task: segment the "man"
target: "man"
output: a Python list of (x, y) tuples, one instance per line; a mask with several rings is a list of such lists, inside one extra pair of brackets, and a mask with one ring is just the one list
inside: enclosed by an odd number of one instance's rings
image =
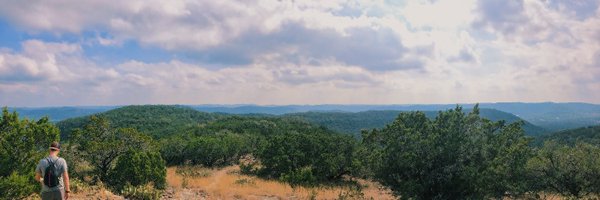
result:
[[(70, 191), (69, 186), (69, 181), (68, 170), (66, 161), (62, 158), (58, 157), (60, 150), (60, 144), (57, 142), (52, 142), (49, 149), (49, 156), (40, 160), (40, 161), (36, 168), (36, 174), (35, 179), (42, 184), (42, 188), (41, 195), (42, 200), (64, 200), (68, 199)], [(46, 177), (46, 169), (52, 164), (54, 164), (55, 174), (58, 178), (58, 183), (55, 187), (50, 187), (44, 183), (42, 177)]]

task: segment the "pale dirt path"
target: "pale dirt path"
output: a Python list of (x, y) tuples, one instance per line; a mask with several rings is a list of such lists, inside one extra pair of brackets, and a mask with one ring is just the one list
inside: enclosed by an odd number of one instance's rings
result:
[[(172, 193), (168, 199), (247, 199), (252, 200), (299, 199), (308, 199), (312, 194), (316, 194), (316, 199), (337, 199), (339, 194), (348, 190), (339, 187), (333, 188), (318, 188), (314, 189), (308, 188), (292, 188), (288, 185), (277, 181), (265, 180), (254, 177), (239, 174), (239, 167), (235, 166), (231, 166), (220, 169), (212, 170), (212, 174), (206, 177), (190, 178), (187, 179), (187, 188), (182, 188), (183, 177), (175, 172), (177, 168), (169, 168), (167, 171), (167, 182)], [(365, 199), (371, 199), (383, 200), (394, 199), (389, 190), (381, 189), (379, 185), (375, 183), (363, 180), (359, 180), (360, 184), (368, 186), (363, 191)]]

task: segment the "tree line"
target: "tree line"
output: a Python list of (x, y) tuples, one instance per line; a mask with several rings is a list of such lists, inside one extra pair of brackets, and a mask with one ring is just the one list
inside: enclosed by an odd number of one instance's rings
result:
[[(60, 136), (58, 128), (45, 118), (35, 121), (19, 118), (17, 113), (9, 113), (5, 107), (0, 124), (0, 143), (11, 148), (0, 148), (0, 192), (11, 198), (18, 198), (30, 195), (38, 190), (32, 176), (34, 166), (47, 150), (50, 141), (65, 137), (62, 155), (68, 160), (71, 177), (93, 184), (107, 183), (117, 194), (129, 187), (151, 186), (159, 190), (165, 187), (166, 167), (188, 164), (217, 167), (239, 164), (243, 173), (279, 180), (294, 185), (315, 186), (343, 181), (350, 177), (372, 179), (391, 189), (397, 197), (405, 199), (471, 199), (517, 197), (534, 197), (541, 194), (548, 193), (578, 198), (600, 195), (600, 147), (580, 141), (566, 144), (559, 141), (547, 141), (535, 146), (532, 138), (525, 136), (521, 122), (509, 123), (481, 118), (477, 105), (470, 112), (466, 113), (460, 107), (440, 112), (433, 119), (422, 112), (403, 112), (391, 123), (380, 129), (364, 130), (359, 138), (346, 134), (341, 134), (321, 126), (290, 118), (234, 116), (208, 117), (191, 113), (173, 115), (178, 117), (191, 116), (202, 116), (202, 123), (183, 125), (179, 128), (164, 127), (160, 130), (178, 130), (170, 134), (155, 132), (151, 134), (139, 131), (151, 129), (138, 122), (135, 128), (127, 128), (122, 121), (95, 116), (90, 117), (66, 135)], [(139, 114), (144, 107), (135, 107), (136, 119), (148, 118), (148, 126), (156, 127), (155, 120), (170, 121), (155, 107), (151, 107), (151, 115)]]

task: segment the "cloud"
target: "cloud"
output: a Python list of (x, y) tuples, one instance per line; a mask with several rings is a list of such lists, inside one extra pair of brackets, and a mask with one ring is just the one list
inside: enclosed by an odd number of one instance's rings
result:
[(575, 1), (569, 0), (549, 0), (548, 2), (550, 7), (555, 9), (570, 16), (578, 19), (579, 20), (584, 20), (591, 17), (595, 16), (598, 8), (600, 4), (600, 1), (596, 0), (579, 0)]
[[(70, 43), (47, 43), (35, 40), (23, 42), (23, 52), (3, 52), (0, 57), (0, 102), (10, 105), (51, 105), (80, 104), (84, 102), (89, 105), (111, 104), (164, 103), (176, 103), (213, 102), (234, 103), (238, 101), (273, 103), (263, 97), (274, 93), (290, 102), (288, 92), (310, 92), (309, 88), (319, 88), (332, 92), (344, 87), (348, 90), (354, 90), (358, 88), (369, 88), (381, 84), (372, 73), (359, 67), (353, 67), (332, 61), (323, 65), (298, 65), (288, 62), (277, 67), (259, 64), (242, 67), (211, 69), (201, 65), (174, 60), (168, 62), (148, 63), (132, 60), (112, 66), (101, 66), (86, 58), (79, 45)], [(44, 54), (54, 59), (44, 58)]]
[(37, 40), (27, 40), (22, 45), (22, 53), (12, 53), (10, 52), (0, 53), (0, 81), (2, 82), (9, 83), (15, 81), (31, 81), (54, 80), (58, 80), (62, 79), (64, 75), (70, 74), (64, 70), (58, 63), (61, 58), (70, 56), (81, 52), (80, 46), (62, 43), (47, 43)]
[(133, 39), (151, 47), (158, 47), (177, 52), (183, 52), (194, 59), (218, 65), (244, 65), (254, 62), (256, 57), (275, 54), (291, 59), (297, 56), (318, 59), (332, 58), (349, 65), (358, 66), (377, 71), (399, 70), (423, 67), (423, 55), (413, 52), (402, 44), (402, 38), (392, 29), (379, 25), (375, 17), (337, 15), (330, 13), (336, 11), (343, 12), (351, 6), (348, 2), (332, 2), (322, 5), (313, 2), (237, 1), (220, 1), (128, 1), (117, 3), (107, 1), (75, 2), (68, 1), (58, 2), (11, 3), (2, 8), (4, 15), (21, 25), (35, 30), (56, 32), (79, 33), (87, 29), (108, 31), (113, 39), (98, 38), (99, 43), (103, 45), (117, 44), (119, 40)]
[(478, 9), (480, 16), (479, 20), (475, 21), (474, 25), (477, 27), (490, 27), (497, 30), (501, 31), (503, 33), (509, 33), (514, 32), (518, 29), (527, 26), (521, 26), (529, 20), (525, 14), (525, 9), (524, 0), (507, 1), (499, 0), (479, 0), (478, 3)]
[[(302, 23), (288, 23), (281, 26), (278, 31), (263, 35), (259, 31), (249, 32), (238, 38), (214, 48), (208, 49), (198, 52), (196, 57), (204, 62), (238, 65), (244, 65), (254, 63), (256, 58), (275, 55), (280, 59), (300, 64), (303, 58), (315, 60), (325, 60), (332, 59), (350, 66), (357, 66), (376, 71), (400, 70), (420, 68), (424, 65), (420, 58), (428, 55), (424, 52), (412, 51), (404, 46), (400, 40), (391, 30), (384, 28), (377, 30), (369, 28), (354, 28), (347, 30), (344, 35), (332, 29), (318, 30), (309, 29)], [(410, 55), (418, 56), (411, 59)]]
[[(11, 105), (133, 104), (148, 103), (259, 103), (264, 104), (317, 103), (444, 103), (498, 101), (598, 101), (598, 53), (600, 49), (600, 21), (598, 1), (558, 1), (521, 0), (517, 1), (475, 0), (460, 1), (444, 0), (391, 3), (384, 1), (277, 1), (273, 0), (223, 1), (186, 0), (164, 1), (153, 0), (111, 1), (72, 1), (68, 0), (27, 2), (0, 0), (0, 19), (10, 22), (10, 28), (24, 31), (21, 47), (8, 47), (0, 42), (0, 103)], [(138, 47), (139, 54), (114, 56)]]

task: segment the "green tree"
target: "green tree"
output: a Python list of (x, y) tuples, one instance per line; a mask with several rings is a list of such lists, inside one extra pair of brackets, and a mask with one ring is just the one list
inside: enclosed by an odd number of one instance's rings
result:
[(164, 189), (166, 185), (166, 166), (164, 161), (158, 152), (149, 152), (129, 151), (120, 157), (119, 158), (115, 166), (110, 173), (110, 183), (119, 191), (123, 189), (128, 184), (135, 187), (142, 186), (152, 182), (155, 188)]
[(34, 189), (39, 189), (33, 178), (33, 173), (38, 162), (47, 153), (49, 144), (53, 141), (58, 141), (59, 137), (58, 129), (45, 117), (35, 121), (26, 119), (20, 120), (16, 112), (10, 113), (7, 108), (3, 108), (0, 120), (0, 158), (0, 194), (8, 199), (24, 197), (36, 191)]
[(291, 132), (287, 133), (275, 134), (267, 138), (265, 144), (257, 154), (257, 158), (261, 161), (262, 168), (259, 173), (271, 177), (278, 178), (294, 185), (313, 185), (322, 182), (339, 180), (341, 176), (352, 172), (353, 160), (353, 155), (356, 146), (356, 142), (351, 136), (337, 134), (329, 132), (320, 132), (306, 133)]
[(71, 144), (76, 145), (76, 150), (80, 152), (82, 157), (93, 167), (93, 175), (98, 179), (107, 183), (109, 176), (109, 172), (114, 165), (114, 162), (122, 155), (131, 150), (140, 150), (151, 151), (155, 149), (152, 139), (148, 136), (138, 132), (134, 129), (128, 128), (123, 128), (113, 129), (106, 119), (92, 116), (89, 123), (82, 129), (78, 129), (74, 131)]
[(363, 144), (374, 152), (372, 164), (374, 171), (375, 178), (393, 190), (395, 194), (403, 198), (428, 199), (452, 199), (500, 197), (506, 194), (517, 194), (526, 190), (525, 177), (525, 165), (530, 155), (528, 145), (529, 139), (525, 138), (519, 123), (506, 126), (503, 121), (493, 122), (479, 117), (479, 109), (477, 105), (470, 114), (465, 114), (460, 107), (439, 113), (434, 120), (429, 120), (423, 112), (401, 113), (395, 121), (380, 131), (376, 130), (364, 135)]
[(553, 141), (549, 141), (544, 143), (543, 147), (537, 151), (536, 156), (531, 159), (528, 163), (528, 168), (532, 173), (534, 182), (538, 189), (558, 193), (570, 197), (581, 198), (590, 194), (600, 195), (600, 147), (585, 143), (578, 142), (573, 146), (563, 145)]

